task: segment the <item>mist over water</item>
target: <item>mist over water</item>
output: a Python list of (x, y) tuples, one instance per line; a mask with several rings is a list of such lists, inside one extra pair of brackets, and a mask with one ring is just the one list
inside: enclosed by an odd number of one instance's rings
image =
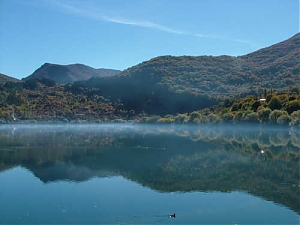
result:
[[(0, 217), (0, 223), (117, 223), (126, 224), (151, 223), (166, 224), (171, 223), (184, 224), (188, 223), (205, 224), (209, 223), (230, 224), (297, 224), (299, 216), (299, 154), (300, 146), (299, 131), (290, 129), (261, 126), (217, 126), (105, 124), (14, 125), (0, 125), (0, 183), (4, 184), (0, 196), (0, 210), (5, 213)], [(176, 218), (168, 217), (175, 212)]]

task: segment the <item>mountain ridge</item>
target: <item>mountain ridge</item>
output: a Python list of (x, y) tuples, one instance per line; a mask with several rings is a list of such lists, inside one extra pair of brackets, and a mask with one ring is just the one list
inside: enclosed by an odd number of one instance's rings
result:
[(237, 98), (252, 95), (258, 96), (263, 94), (265, 89), (273, 89), (280, 90), (300, 86), (299, 41), (300, 33), (289, 39), (279, 43), (246, 55), (237, 57), (229, 56), (159, 56), (129, 68), (114, 77), (94, 78), (80, 82), (75, 82), (69, 90), (76, 90), (80, 87), (87, 93), (92, 94), (90, 90), (95, 94), (101, 95), (112, 100), (120, 100), (124, 105), (126, 109), (131, 109), (140, 112), (165, 114), (171, 114), (192, 111), (211, 106), (219, 102), (229, 98)]
[[(102, 77), (118, 75), (127, 75), (133, 69), (142, 65), (157, 61), (165, 58), (174, 58), (176, 64), (177, 59), (183, 58), (191, 60), (192, 59), (205, 60), (207, 62), (215, 60), (217, 63), (223, 60), (227, 59), (227, 63), (233, 64), (229, 66), (233, 69), (232, 74), (237, 72), (238, 76), (240, 71), (245, 72), (246, 75), (251, 75), (248, 73), (256, 73), (260, 75), (265, 75), (278, 70), (284, 79), (286, 73), (290, 73), (283, 67), (287, 67), (295, 75), (299, 75), (300, 68), (299, 64), (300, 58), (299, 50), (300, 42), (300, 33), (298, 33), (288, 39), (272, 45), (244, 55), (238, 56), (223, 55), (217, 56), (209, 56), (205, 55), (201, 56), (174, 56), (168, 55), (155, 57), (128, 68), (123, 71), (112, 69), (101, 68), (97, 69), (83, 64), (78, 63), (65, 65), (49, 63), (44, 63), (41, 67), (37, 69), (30, 75), (22, 79), (24, 81), (32, 79), (48, 78), (60, 83), (70, 83), (81, 80), (87, 80), (96, 77)], [(217, 65), (213, 65), (206, 63), (209, 66), (219, 66)], [(271, 55), (274, 57), (267, 57)], [(277, 67), (279, 63), (281, 66)], [(179, 68), (182, 70), (185, 68)]]
[(253, 66), (254, 71), (262, 75), (267, 74), (274, 73), (278, 75), (283, 75), (282, 78), (291, 71), (293, 75), (299, 75), (300, 67), (300, 33), (299, 33), (286, 40), (270, 46), (245, 55), (239, 57), (247, 62), (252, 68)]
[(89, 79), (93, 77), (110, 76), (113, 76), (121, 72), (120, 70), (108, 69), (101, 68), (97, 69), (94, 68), (83, 64), (75, 63), (77, 64), (72, 64), (64, 65), (48, 63), (44, 63), (41, 67), (36, 70), (30, 75), (27, 77), (22, 79), (23, 81), (27, 81), (33, 79), (37, 79), (46, 78), (51, 79), (58, 83), (71, 83), (75, 81), (81, 80), (85, 80)]
[[(29, 119), (28, 118), (57, 120), (58, 119), (70, 121), (82, 120), (95, 121), (112, 121), (116, 119), (140, 121), (168, 122), (176, 121), (187, 121), (205, 122), (212, 121), (254, 121), (262, 123), (267, 121), (294, 126), (298, 124), (296, 111), (300, 109), (299, 94), (300, 81), (299, 62), (299, 33), (288, 40), (260, 50), (244, 56), (235, 57), (231, 56), (160, 56), (141, 63), (113, 76), (97, 77), (65, 84), (57, 84), (53, 81), (46, 78), (40, 78), (14, 84), (10, 82), (1, 86), (1, 93), (0, 104), (4, 107), (2, 113), (5, 120), (11, 121), (11, 106), (16, 107), (15, 112), (18, 118)], [(77, 72), (89, 66), (79, 64), (67, 66), (54, 65), (54, 69), (62, 70), (62, 74), (67, 74), (75, 67)], [(281, 110), (282, 115), (278, 118), (268, 118), (276, 110)], [(53, 64), (45, 64), (44, 67), (49, 69)], [(260, 98), (265, 98), (266, 102), (261, 102)], [(247, 116), (251, 112), (251, 117)], [(266, 118), (264, 113), (268, 114)]]
[(0, 73), (0, 85), (5, 83), (8, 82), (21, 82), (20, 80), (11, 76), (10, 76)]

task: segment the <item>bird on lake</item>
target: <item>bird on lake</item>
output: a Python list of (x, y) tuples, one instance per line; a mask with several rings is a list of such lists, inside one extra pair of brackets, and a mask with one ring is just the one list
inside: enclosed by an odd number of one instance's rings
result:
[(172, 218), (176, 218), (176, 214), (174, 213), (169, 216)]

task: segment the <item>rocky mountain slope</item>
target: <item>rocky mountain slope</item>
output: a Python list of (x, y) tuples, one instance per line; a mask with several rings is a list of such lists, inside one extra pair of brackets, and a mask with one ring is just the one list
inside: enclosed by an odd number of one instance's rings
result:
[(23, 79), (23, 80), (28, 81), (26, 80), (37, 79), (46, 78), (51, 79), (59, 83), (71, 83), (75, 81), (81, 80), (85, 80), (89, 79), (93, 77), (100, 77), (113, 76), (121, 72), (121, 71), (117, 70), (107, 69), (97, 69), (81, 64), (60, 65), (56, 64), (45, 63), (44, 65), (43, 65), (32, 74), (29, 76)]

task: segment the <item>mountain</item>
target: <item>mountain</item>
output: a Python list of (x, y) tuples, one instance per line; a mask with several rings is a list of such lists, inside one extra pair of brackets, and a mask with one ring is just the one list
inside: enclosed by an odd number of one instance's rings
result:
[(19, 82), (21, 81), (17, 79), (4, 74), (1, 74), (0, 72), (0, 85), (5, 83), (8, 82)]
[(69, 89), (77, 92), (79, 87), (84, 90), (89, 94), (99, 94), (114, 100), (120, 100), (124, 105), (125, 109), (131, 109), (135, 111), (156, 114), (172, 114), (182, 112), (187, 112), (211, 106), (228, 98), (234, 98), (252, 94), (257, 96), (263, 93), (263, 89), (284, 89), (297, 86), (300, 86), (299, 41), (300, 34), (298, 34), (287, 40), (244, 56), (235, 57), (229, 56), (199, 56), (195, 57), (191, 56), (182, 56), (178, 57), (170, 56), (160, 56), (139, 64), (124, 71), (114, 77), (94, 78), (81, 82), (77, 82)]
[(56, 64), (45, 63), (44, 65), (43, 65), (32, 74), (29, 76), (23, 79), (23, 80), (28, 81), (26, 80), (45, 78), (51, 79), (59, 83), (69, 83), (80, 80), (86, 80), (91, 78), (94, 77), (113, 76), (121, 72), (121, 71), (117, 70), (107, 69), (97, 69), (81, 64), (60, 65)]
[[(92, 77), (88, 80), (82, 80), (95, 75), (95, 71), (100, 71), (90, 67), (78, 64), (64, 66), (51, 64), (45, 64), (32, 75), (26, 78), (24, 83), (9, 83), (2, 87), (0, 106), (7, 107), (3, 111), (3, 119), (11, 121), (11, 105), (19, 106), (14, 111), (19, 118), (28, 119), (65, 119), (74, 121), (83, 119), (105, 121), (111, 121), (115, 119), (134, 120), (148, 117), (157, 121), (161, 121), (158, 116), (163, 116), (162, 121), (172, 121), (172, 116), (181, 116), (178, 121), (218, 121), (217, 115), (225, 121), (258, 121), (263, 123), (270, 119), (262, 112), (256, 111), (269, 107), (266, 112), (271, 114), (271, 110), (284, 110), (288, 115), (277, 118), (276, 122), (288, 124), (292, 118), (297, 118), (297, 113), (291, 117), (293, 112), (300, 109), (299, 94), (300, 83), (299, 46), (299, 34), (285, 41), (246, 55), (237, 57), (227, 56), (182, 56), (178, 57), (170, 56), (160, 56), (139, 64), (113, 76)], [(201, 110), (202, 118), (192, 112)], [(259, 97), (266, 97), (266, 102), (257, 101)], [(70, 83), (56, 86), (53, 80), (63, 83)], [(253, 97), (242, 98), (249, 95)], [(222, 102), (223, 105), (215, 106)], [(250, 117), (248, 113), (253, 112)], [(214, 115), (209, 114), (214, 111)]]
[(251, 68), (253, 72), (259, 76), (261, 83), (267, 79), (276, 79), (274, 80), (268, 80), (275, 87), (280, 87), (283, 85), (292, 85), (296, 81), (295, 85), (299, 85), (300, 77), (300, 33), (299, 33), (287, 40), (271, 46), (240, 57), (239, 58), (245, 61)]

